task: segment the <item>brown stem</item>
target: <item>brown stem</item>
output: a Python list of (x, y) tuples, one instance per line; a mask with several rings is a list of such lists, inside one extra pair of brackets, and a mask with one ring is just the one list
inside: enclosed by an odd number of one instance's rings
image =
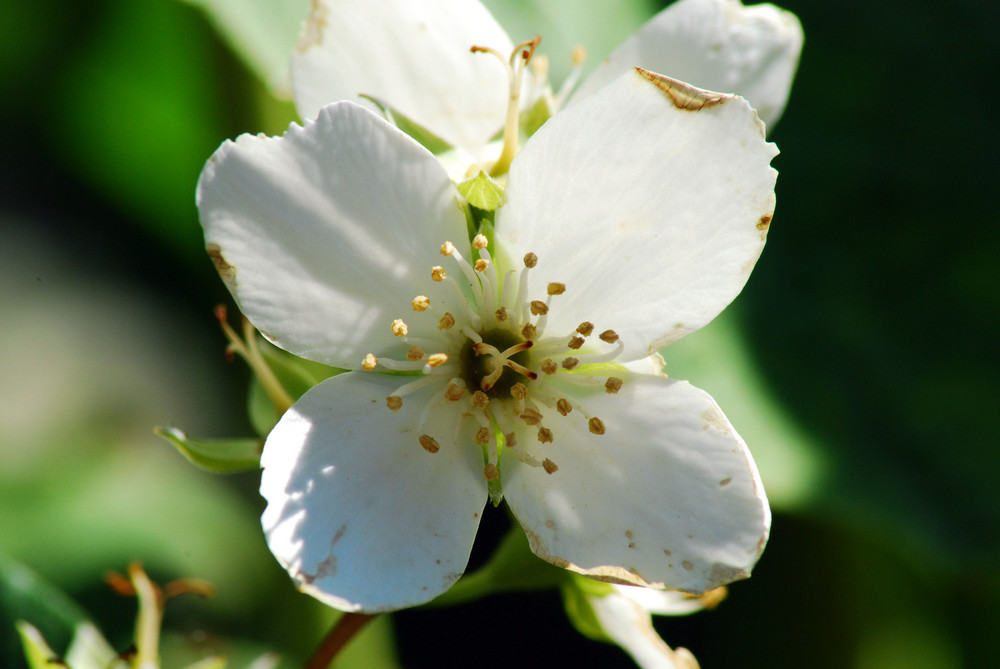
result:
[(304, 667), (304, 669), (327, 669), (338, 654), (349, 642), (368, 622), (377, 616), (373, 614), (347, 613), (333, 625)]

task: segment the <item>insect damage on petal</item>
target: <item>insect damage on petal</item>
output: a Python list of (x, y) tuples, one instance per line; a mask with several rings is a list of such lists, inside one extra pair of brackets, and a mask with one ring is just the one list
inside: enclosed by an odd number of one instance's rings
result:
[(638, 74), (661, 90), (677, 109), (688, 111), (700, 111), (726, 102), (731, 96), (724, 94), (705, 91), (694, 87), (687, 84), (636, 66), (635, 70)]
[(304, 53), (314, 47), (321, 46), (324, 38), (324, 30), (327, 26), (329, 13), (329, 9), (322, 0), (311, 0), (309, 15), (303, 25), (296, 48), (299, 53)]
[(236, 284), (236, 268), (230, 264), (223, 256), (221, 247), (217, 244), (213, 243), (209, 243), (206, 247), (206, 251), (223, 281), (231, 290), (235, 288)]

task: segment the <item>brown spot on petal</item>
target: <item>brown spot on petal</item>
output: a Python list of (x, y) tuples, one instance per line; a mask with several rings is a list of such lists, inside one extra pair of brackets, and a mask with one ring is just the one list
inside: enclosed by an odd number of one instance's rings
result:
[(722, 487), (728, 486), (732, 481), (732, 477), (727, 477), (719, 481), (719, 486)]
[(206, 246), (207, 252), (221, 278), (230, 290), (234, 290), (236, 283), (236, 268), (228, 263), (222, 255), (221, 246), (211, 243)]
[(712, 584), (719, 585), (723, 585), (731, 582), (749, 577), (749, 573), (744, 570), (719, 563), (713, 564), (709, 574), (709, 580)]
[(684, 111), (697, 112), (726, 102), (731, 96), (702, 90), (687, 84), (636, 66), (636, 72), (659, 89), (671, 102), (677, 108)]
[(720, 410), (717, 407), (713, 406), (702, 412), (701, 417), (705, 422), (702, 428), (706, 430), (711, 427), (724, 434), (728, 434), (732, 431), (727, 420)]
[(683, 568), (686, 570), (690, 571), (694, 569), (694, 565), (689, 561), (685, 559), (682, 563)]
[(304, 53), (313, 47), (322, 45), (324, 35), (323, 34), (324, 30), (327, 26), (329, 11), (328, 7), (320, 0), (311, 0), (309, 15), (304, 24), (295, 49), (300, 53)]
[(767, 230), (769, 226), (772, 219), (772, 215), (762, 215), (759, 221), (756, 225), (757, 229), (762, 231)]

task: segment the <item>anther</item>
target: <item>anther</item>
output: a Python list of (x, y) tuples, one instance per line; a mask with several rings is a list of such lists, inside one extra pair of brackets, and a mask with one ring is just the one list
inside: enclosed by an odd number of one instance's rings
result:
[(393, 395), (389, 395), (391, 396), (386, 397), (386, 405), (389, 409), (393, 411), (397, 411), (402, 407), (403, 401), (401, 397)]
[(504, 322), (508, 320), (508, 313), (506, 307), (501, 307), (496, 310), (495, 315), (497, 322)]
[(589, 419), (588, 424), (589, 431), (593, 434), (598, 435), (603, 435), (605, 432), (605, 426), (602, 420), (597, 417), (593, 417)]
[(551, 359), (545, 359), (541, 364), (541, 368), (544, 373), (548, 375), (555, 374), (558, 369), (558, 365)]
[(421, 360), (424, 356), (424, 351), (418, 346), (413, 345), (409, 348), (406, 355), (409, 361), (417, 361)]
[(499, 472), (496, 466), (492, 463), (488, 463), (484, 468), (484, 476), (487, 481), (493, 481), (499, 478)]
[(605, 387), (606, 393), (611, 394), (616, 394), (621, 388), (623, 384), (623, 380), (617, 377), (609, 377), (605, 383)]
[(572, 404), (564, 398), (558, 400), (556, 406), (558, 412), (563, 416), (568, 415), (572, 410)]
[(431, 367), (438, 367), (445, 363), (448, 359), (448, 355), (444, 353), (435, 353), (428, 356), (427, 361), (427, 365)]
[(445, 398), (449, 401), (459, 401), (466, 393), (465, 385), (454, 379), (446, 386), (445, 393)]
[(526, 267), (530, 269), (535, 267), (538, 261), (537, 255), (531, 252), (529, 252), (523, 257), (523, 261)]
[(542, 466), (544, 470), (547, 474), (552, 474), (558, 470), (558, 466), (550, 459), (547, 458), (542, 461)]
[(615, 331), (611, 330), (606, 330), (599, 335), (599, 338), (607, 343), (615, 343), (619, 340), (619, 336)]
[(416, 297), (411, 301), (411, 305), (414, 311), (421, 312), (425, 311), (430, 308), (430, 301), (428, 297), (421, 295)]
[(433, 281), (439, 282), (443, 281), (447, 276), (447, 272), (443, 267), (439, 266), (434, 266), (431, 270), (431, 277)]
[(378, 362), (377, 358), (371, 353), (366, 354), (362, 363), (362, 369), (369, 371), (373, 370), (377, 366)]
[(456, 322), (455, 318), (450, 312), (446, 312), (439, 320), (438, 329), (441, 330), (447, 330), (454, 326)]
[(537, 436), (538, 440), (542, 443), (552, 443), (554, 438), (551, 430), (544, 427), (540, 427), (538, 431)]
[(562, 367), (567, 370), (571, 370), (578, 366), (579, 362), (578, 358), (572, 357), (566, 357), (562, 362)]
[(529, 306), (530, 312), (534, 315), (542, 315), (547, 314), (549, 309), (548, 305), (544, 302), (539, 300), (532, 300)]
[(583, 322), (577, 327), (576, 332), (585, 337), (589, 336), (593, 332), (594, 326), (591, 322)]
[(487, 237), (481, 234), (477, 234), (472, 241), (472, 244), (475, 249), (480, 250), (487, 248), (488, 244), (488, 240)]
[(542, 416), (538, 411), (529, 407), (519, 416), (526, 424), (532, 426), (540, 424)]
[(435, 453), (439, 451), (440, 447), (436, 440), (428, 435), (424, 434), (419, 437), (419, 443), (425, 450), (431, 453)]
[(510, 390), (511, 396), (516, 400), (522, 400), (526, 399), (528, 395), (528, 391), (526, 386), (519, 382), (513, 385)]
[(398, 337), (403, 337), (407, 335), (408, 331), (408, 327), (402, 319), (395, 319), (391, 325), (391, 329), (394, 335)]
[(556, 283), (555, 282), (547, 284), (547, 295), (561, 295), (565, 292), (566, 288), (565, 284), (561, 283)]
[(480, 259), (475, 262), (474, 268), (478, 272), (485, 272), (489, 265), (488, 261), (484, 259)]
[(454, 245), (449, 241), (447, 241), (442, 244), (440, 251), (441, 255), (447, 256), (451, 256), (456, 250)]
[(477, 431), (474, 438), (474, 443), (481, 446), (486, 445), (489, 441), (489, 430), (485, 427), (480, 427)]
[(536, 326), (530, 323), (526, 323), (523, 327), (521, 331), (522, 336), (527, 340), (534, 340), (537, 336), (537, 330)]
[(485, 393), (480, 390), (476, 390), (472, 396), (472, 403), (473, 407), (481, 409), (485, 409), (489, 403), (489, 397)]
[(510, 432), (504, 435), (507, 448), (508, 447), (515, 447), (517, 444), (517, 438), (515, 432)]
[(585, 341), (583, 337), (577, 336), (573, 336), (569, 341), (567, 345), (571, 349), (576, 350), (582, 347)]

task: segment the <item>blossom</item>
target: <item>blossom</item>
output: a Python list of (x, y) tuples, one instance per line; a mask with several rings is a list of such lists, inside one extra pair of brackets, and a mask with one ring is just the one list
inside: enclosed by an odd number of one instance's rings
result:
[[(324, 105), (337, 100), (356, 100), (362, 94), (385, 102), (465, 154), (481, 160), (489, 142), (504, 125), (506, 74), (489, 58), (469, 56), (470, 46), (485, 45), (503, 54), (512, 53), (512, 41), (486, 9), (476, 0), (437, 0), (433, 2), (386, 0), (376, 3), (359, 0), (314, 0), (291, 63), (294, 98), (301, 118), (313, 118)], [(769, 127), (777, 121), (785, 106), (803, 42), (801, 26), (794, 15), (769, 4), (745, 6), (738, 0), (678, 0), (654, 17), (599, 65), (568, 101), (573, 104), (636, 65), (706, 89), (738, 94), (749, 100)], [(532, 87), (541, 95), (547, 87), (543, 80)], [(535, 98), (528, 94), (523, 100), (529, 103)]]
[(699, 593), (748, 575), (766, 541), (771, 515), (755, 466), (743, 441), (707, 393), (659, 373), (656, 351), (705, 325), (739, 293), (761, 251), (774, 207), (774, 146), (764, 140), (763, 126), (743, 98), (709, 92), (636, 68), (554, 117), (531, 138), (510, 165), (504, 202), (495, 213), (495, 227), (469, 239), (469, 210), (434, 154), (371, 112), (351, 102), (335, 102), (280, 137), (242, 136), (219, 147), (200, 176), (197, 199), (209, 254), (243, 312), (268, 340), (298, 356), (351, 370), (313, 386), (284, 414), (264, 443), (261, 490), (268, 504), (261, 520), (271, 549), (302, 590), (339, 609), (371, 613), (418, 605), (447, 590), (463, 573), (486, 499), (504, 500), (526, 533), (533, 553), (554, 564), (595, 579)]

